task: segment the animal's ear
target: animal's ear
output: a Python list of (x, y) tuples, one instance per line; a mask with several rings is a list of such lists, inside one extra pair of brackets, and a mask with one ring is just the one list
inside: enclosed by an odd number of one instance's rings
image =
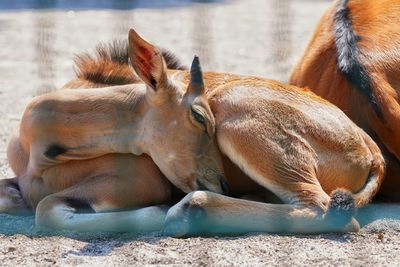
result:
[(198, 56), (195, 56), (192, 62), (191, 68), (190, 71), (190, 80), (187, 92), (190, 94), (200, 95), (203, 94), (205, 90), (204, 87), (204, 83), (202, 71), (200, 63), (199, 58)]
[(129, 29), (129, 47), (128, 51), (130, 60), (133, 67), (135, 71), (142, 80), (150, 87), (155, 91), (159, 90), (166, 81), (167, 77), (165, 65), (161, 52), (154, 46), (146, 41), (138, 34), (133, 29)]

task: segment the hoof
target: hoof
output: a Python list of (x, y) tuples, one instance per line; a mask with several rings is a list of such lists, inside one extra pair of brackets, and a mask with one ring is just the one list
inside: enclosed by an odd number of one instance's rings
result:
[(199, 235), (203, 233), (206, 228), (206, 224), (207, 218), (205, 209), (194, 200), (190, 198), (184, 198), (183, 200), (168, 210), (164, 224), (163, 234), (167, 236), (176, 237), (181, 237)]
[(27, 215), (32, 213), (32, 211), (27, 207), (20, 191), (16, 186), (10, 184), (3, 187), (0, 191), (0, 213), (5, 213), (17, 215)]

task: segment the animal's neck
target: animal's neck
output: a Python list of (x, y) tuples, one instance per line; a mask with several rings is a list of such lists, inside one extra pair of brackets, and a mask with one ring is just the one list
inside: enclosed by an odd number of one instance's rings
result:
[(56, 111), (63, 115), (59, 127), (70, 141), (66, 143), (67, 152), (59, 156), (68, 159), (90, 158), (109, 153), (127, 153), (142, 154), (141, 148), (142, 130), (141, 122), (143, 115), (146, 110), (145, 97), (145, 87), (142, 85), (128, 85), (124, 86), (96, 89), (72, 90), (63, 90), (62, 97), (55, 98), (60, 100), (60, 104)]

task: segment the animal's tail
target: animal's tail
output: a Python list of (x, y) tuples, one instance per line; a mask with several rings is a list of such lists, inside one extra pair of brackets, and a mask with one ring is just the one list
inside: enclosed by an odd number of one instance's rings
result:
[(362, 37), (357, 35), (353, 28), (353, 19), (350, 15), (351, 10), (348, 4), (349, 0), (339, 0), (337, 3), (336, 12), (333, 18), (334, 22), (335, 43), (336, 49), (336, 56), (337, 66), (341, 73), (343, 73), (350, 84), (363, 95), (367, 98), (377, 116), (382, 119), (383, 117), (382, 111), (373, 92), (373, 88), (370, 75), (360, 59), (361, 50), (358, 44)]
[(366, 183), (360, 191), (354, 195), (354, 199), (357, 207), (361, 207), (369, 203), (372, 198), (378, 191), (383, 180), (385, 173), (385, 162), (381, 152), (379, 148), (375, 142), (365, 132), (361, 130), (361, 133), (366, 144), (370, 150), (373, 158), (372, 159), (371, 166), (368, 178)]

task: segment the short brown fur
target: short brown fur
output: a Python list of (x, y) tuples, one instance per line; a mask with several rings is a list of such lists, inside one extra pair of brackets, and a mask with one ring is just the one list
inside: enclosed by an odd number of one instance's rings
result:
[(335, 44), (334, 19), (340, 1), (334, 1), (321, 19), (301, 59), (294, 68), (291, 74), (290, 83), (301, 87), (306, 87), (339, 107), (358, 125), (366, 131), (379, 145), (387, 161), (387, 175), (379, 193), (384, 199), (400, 201), (400, 101), (399, 97), (400, 89), (399, 79), (400, 75), (400, 2), (395, 0), (376, 1), (372, 0), (351, 0), (346, 3), (353, 32), (360, 37), (356, 45), (360, 51), (358, 57), (359, 63), (366, 71), (369, 77), (374, 98), (382, 116), (377, 114), (369, 100), (357, 90), (356, 86), (348, 81), (347, 77), (338, 68), (338, 63), (336, 55), (338, 49)]
[[(217, 232), (226, 233), (251, 231), (313, 233), (332, 231), (356, 231), (359, 224), (352, 218), (353, 196), (357, 208), (369, 202), (379, 187), (384, 173), (384, 161), (376, 144), (335, 106), (306, 90), (261, 78), (209, 72), (202, 74), (197, 57), (193, 61), (191, 71), (167, 70), (159, 50), (131, 30), (129, 36), (130, 59), (136, 72), (144, 83), (132, 84), (92, 90), (63, 90), (33, 99), (24, 113), (19, 132), (10, 142), (8, 156), (12, 168), (16, 174), (21, 196), (32, 209), (36, 207), (37, 223), (46, 226), (79, 230), (140, 231), (160, 230), (163, 224), (165, 233), (177, 236), (188, 234)], [(258, 194), (264, 188), (278, 197), (284, 204), (271, 204), (232, 198), (218, 194), (224, 189), (225, 177), (233, 196)], [(197, 191), (190, 193), (166, 213), (161, 207), (153, 206), (132, 211), (114, 211), (167, 203), (171, 198), (171, 183), (185, 192), (202, 189), (213, 191)], [(191, 215), (200, 209), (205, 214), (208, 227), (202, 230), (191, 228), (196, 223)], [(72, 199), (76, 199), (75, 203), (87, 203), (97, 214), (79, 214), (79, 208), (70, 204)], [(13, 212), (21, 208), (7, 206), (3, 211)], [(221, 164), (225, 167), (223, 179), (220, 172)], [(340, 213), (348, 214), (341, 219)], [(339, 216), (330, 216), (337, 211)]]

